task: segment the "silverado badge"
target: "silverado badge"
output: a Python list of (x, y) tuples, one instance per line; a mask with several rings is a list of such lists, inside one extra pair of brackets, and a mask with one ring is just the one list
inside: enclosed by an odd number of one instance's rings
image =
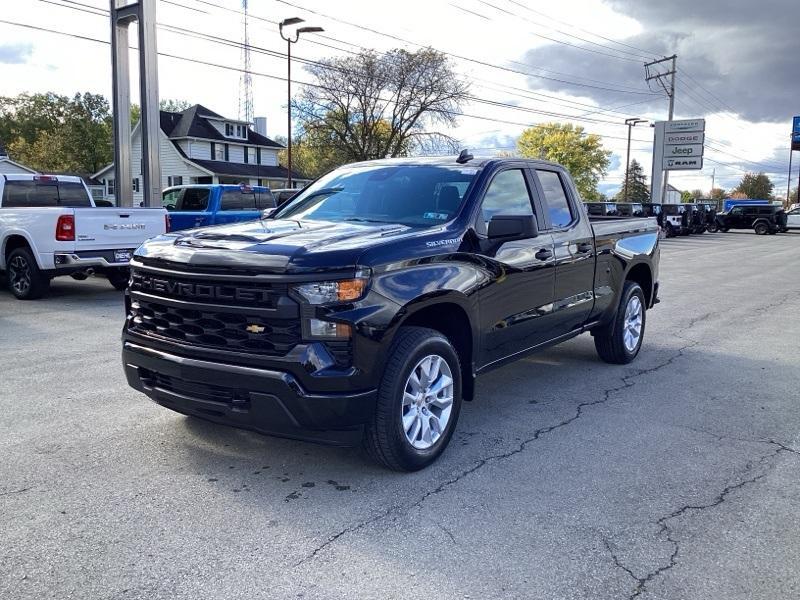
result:
[(263, 333), (265, 331), (265, 327), (257, 324), (250, 324), (246, 327), (246, 331), (251, 332), (249, 333), (259, 334)]

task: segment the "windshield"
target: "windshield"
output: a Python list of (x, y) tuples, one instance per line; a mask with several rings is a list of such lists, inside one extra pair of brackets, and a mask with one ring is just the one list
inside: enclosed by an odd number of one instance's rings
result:
[(340, 168), (324, 176), (300, 193), (271, 217), (277, 219), (287, 219), (396, 223), (419, 227), (436, 225), (451, 220), (456, 214), (462, 203), (464, 196), (478, 169), (473, 167), (427, 165), (366, 165)]

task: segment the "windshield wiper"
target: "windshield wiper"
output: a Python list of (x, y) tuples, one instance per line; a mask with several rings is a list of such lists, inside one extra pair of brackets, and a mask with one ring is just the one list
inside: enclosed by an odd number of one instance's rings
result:
[(350, 222), (355, 222), (376, 223), (389, 223), (386, 221), (372, 219), (368, 219), (360, 217), (348, 217), (350, 218), (343, 219), (343, 221)]

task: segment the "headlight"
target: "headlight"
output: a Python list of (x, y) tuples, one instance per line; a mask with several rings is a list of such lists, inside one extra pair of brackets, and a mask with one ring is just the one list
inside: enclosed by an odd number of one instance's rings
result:
[(356, 278), (336, 281), (311, 283), (295, 286), (295, 291), (306, 300), (309, 304), (316, 305), (338, 302), (345, 302), (358, 300), (362, 297), (366, 289), (367, 283), (367, 277)]

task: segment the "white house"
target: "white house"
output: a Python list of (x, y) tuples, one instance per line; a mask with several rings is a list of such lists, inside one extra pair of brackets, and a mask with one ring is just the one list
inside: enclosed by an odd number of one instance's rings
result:
[(8, 156), (4, 146), (0, 140), (0, 175), (7, 174), (36, 174), (37, 171), (19, 163), (12, 161)]
[[(179, 113), (160, 111), (160, 145), (161, 189), (174, 185), (198, 183), (245, 183), (276, 188), (286, 187), (288, 172), (286, 168), (279, 165), (278, 153), (284, 146), (266, 137), (265, 131), (254, 131), (247, 122), (224, 117), (200, 105), (195, 105)], [(132, 130), (132, 183), (135, 205), (143, 201), (142, 158), (140, 123)], [(115, 178), (113, 163), (91, 176), (104, 184), (106, 193), (105, 198), (114, 202)], [(301, 187), (309, 181), (300, 174), (293, 172), (292, 176), (295, 187)], [(265, 120), (257, 119), (257, 124), (265, 129)]]

